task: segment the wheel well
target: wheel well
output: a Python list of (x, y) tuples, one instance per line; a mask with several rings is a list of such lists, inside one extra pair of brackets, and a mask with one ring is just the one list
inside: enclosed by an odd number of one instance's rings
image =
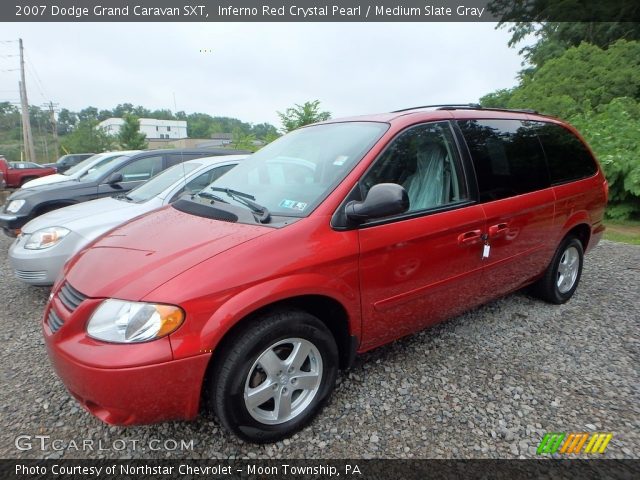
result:
[(258, 321), (259, 317), (275, 310), (292, 308), (302, 310), (318, 318), (325, 324), (332, 334), (338, 347), (340, 368), (347, 368), (351, 362), (354, 350), (349, 332), (349, 321), (347, 312), (341, 303), (329, 297), (319, 295), (306, 295), (286, 299), (264, 306), (248, 315), (236, 323), (223, 337), (215, 348), (211, 363), (215, 365), (215, 358), (221, 352), (253, 321)]
[(571, 229), (567, 234), (567, 236), (574, 236), (578, 238), (582, 244), (584, 250), (586, 251), (590, 238), (591, 234), (591, 230), (587, 224), (579, 224)]
[(42, 215), (42, 214), (68, 206), (75, 204), (73, 203), (50, 203), (42, 206), (38, 208), (36, 217), (37, 216)]

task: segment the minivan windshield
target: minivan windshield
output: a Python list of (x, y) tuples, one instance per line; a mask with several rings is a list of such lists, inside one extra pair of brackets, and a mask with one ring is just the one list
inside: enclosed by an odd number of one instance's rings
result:
[(294, 217), (306, 217), (327, 196), (363, 157), (388, 128), (388, 124), (377, 122), (342, 122), (316, 125), (298, 129), (284, 136), (261, 149), (203, 190), (246, 207), (246, 202), (238, 199), (238, 195), (220, 193), (225, 190), (240, 192), (262, 207), (266, 207), (272, 215)]
[(139, 203), (145, 202), (160, 194), (179, 180), (184, 178), (190, 173), (202, 165), (199, 163), (195, 163), (187, 162), (187, 163), (175, 165), (161, 173), (129, 192), (126, 197), (128, 200)]

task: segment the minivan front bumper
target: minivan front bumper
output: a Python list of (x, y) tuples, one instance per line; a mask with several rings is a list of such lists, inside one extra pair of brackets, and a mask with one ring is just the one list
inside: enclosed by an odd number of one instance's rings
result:
[[(97, 341), (85, 335), (85, 326), (91, 314), (102, 300), (98, 299), (85, 299), (72, 313), (64, 307), (59, 289), (53, 296), (46, 309), (42, 324), (43, 335), (48, 355), (57, 374), (70, 392), (85, 409), (106, 423), (116, 425), (144, 424), (172, 420), (191, 420), (198, 415), (202, 385), (211, 356), (209, 352), (174, 361), (168, 337), (149, 342), (134, 344), (114, 344)], [(51, 310), (55, 315), (56, 322), (52, 325), (50, 315)]]

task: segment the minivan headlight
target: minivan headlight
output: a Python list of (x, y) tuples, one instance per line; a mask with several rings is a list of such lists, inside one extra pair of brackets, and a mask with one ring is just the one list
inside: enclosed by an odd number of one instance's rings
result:
[(15, 213), (19, 211), (25, 203), (25, 200), (13, 200), (11, 201), (10, 201), (6, 208), (6, 211), (10, 213)]
[(120, 343), (133, 343), (144, 342), (161, 338), (175, 331), (184, 322), (184, 313), (181, 308), (172, 305), (156, 304), (141, 302), (132, 302), (113, 299), (109, 299), (102, 302), (92, 315), (87, 325), (87, 332), (90, 337), (107, 342)]
[(70, 230), (62, 227), (48, 227), (38, 230), (30, 235), (24, 246), (25, 249), (36, 250), (49, 248), (59, 243), (64, 237), (70, 233)]

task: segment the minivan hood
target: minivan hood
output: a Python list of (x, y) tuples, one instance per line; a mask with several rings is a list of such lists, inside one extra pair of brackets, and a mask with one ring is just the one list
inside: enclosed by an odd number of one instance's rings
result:
[[(66, 228), (91, 240), (107, 230), (135, 217), (143, 214), (161, 206), (163, 202), (157, 198), (153, 198), (143, 203), (134, 203), (109, 197), (93, 200), (55, 210), (35, 218), (29, 222), (22, 228), (23, 232), (29, 234), (46, 227), (58, 226)], [(98, 234), (92, 232), (100, 230)]]
[(72, 286), (87, 296), (101, 298), (118, 298), (128, 300), (138, 300), (172, 278), (195, 265), (236, 246), (275, 230), (264, 226), (225, 222), (191, 215), (167, 206), (118, 227), (101, 237), (73, 258), (67, 266), (65, 276)]

